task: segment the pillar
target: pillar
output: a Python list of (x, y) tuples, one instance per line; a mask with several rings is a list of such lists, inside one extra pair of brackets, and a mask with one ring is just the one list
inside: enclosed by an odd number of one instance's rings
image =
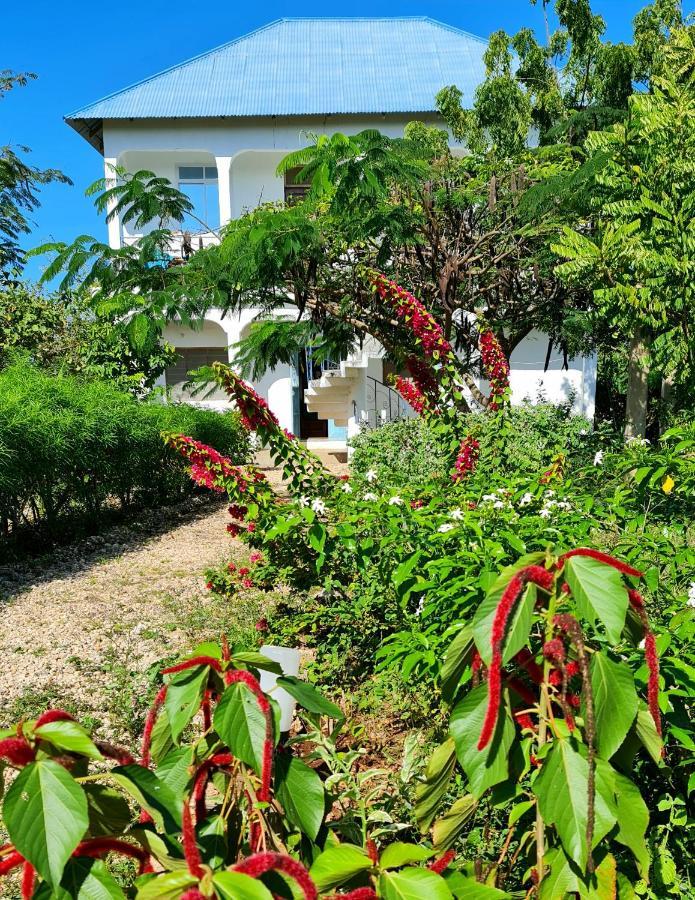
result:
[[(121, 236), (120, 221), (118, 216), (115, 216), (107, 222), (108, 243), (111, 248), (116, 249), (121, 248)], [(114, 157), (104, 157), (104, 169), (107, 188), (113, 187), (116, 183), (115, 168), (118, 160)], [(107, 215), (113, 210), (116, 204), (116, 200), (110, 200), (107, 209)]]
[(229, 156), (215, 156), (218, 176), (219, 208), (220, 227), (226, 225), (231, 219), (231, 164), (232, 158)]

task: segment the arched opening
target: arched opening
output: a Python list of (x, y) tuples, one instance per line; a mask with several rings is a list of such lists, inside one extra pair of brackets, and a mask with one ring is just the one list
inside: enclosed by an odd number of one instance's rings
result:
[(210, 365), (217, 361), (227, 363), (229, 359), (227, 334), (219, 324), (206, 319), (199, 328), (193, 328), (177, 323), (171, 323), (165, 328), (163, 336), (166, 341), (174, 346), (177, 353), (177, 361), (165, 370), (165, 384), (171, 393), (172, 399), (179, 401), (209, 403), (216, 405), (227, 402), (227, 396), (221, 388), (216, 388), (209, 396), (206, 392), (193, 397), (185, 385), (189, 378), (188, 373), (193, 370)]

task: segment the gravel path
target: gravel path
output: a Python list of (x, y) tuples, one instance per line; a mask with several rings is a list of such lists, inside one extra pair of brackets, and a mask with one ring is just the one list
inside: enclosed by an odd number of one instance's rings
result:
[[(0, 570), (0, 652), (3, 663), (0, 681), (0, 722), (5, 725), (22, 714), (29, 715), (52, 703), (71, 708), (95, 722), (104, 736), (120, 737), (129, 730), (134, 694), (147, 693), (147, 671), (159, 661), (189, 647), (198, 639), (196, 621), (204, 628), (206, 607), (216, 602), (205, 589), (204, 570), (245, 550), (224, 531), (228, 518), (225, 503), (193, 501), (172, 508), (148, 513), (99, 535), (58, 550), (48, 557)], [(140, 673), (140, 685), (128, 682)]]

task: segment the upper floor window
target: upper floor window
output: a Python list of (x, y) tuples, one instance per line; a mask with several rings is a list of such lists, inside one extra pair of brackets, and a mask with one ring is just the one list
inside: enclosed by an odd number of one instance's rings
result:
[(308, 182), (296, 182), (297, 177), (303, 166), (288, 169), (285, 173), (284, 178), (284, 197), (285, 203), (290, 205), (304, 199), (312, 185)]
[(213, 230), (218, 229), (220, 224), (219, 216), (218, 175), (216, 166), (178, 166), (178, 188), (193, 202), (195, 218), (187, 215), (180, 228), (194, 233), (204, 230), (200, 220)]

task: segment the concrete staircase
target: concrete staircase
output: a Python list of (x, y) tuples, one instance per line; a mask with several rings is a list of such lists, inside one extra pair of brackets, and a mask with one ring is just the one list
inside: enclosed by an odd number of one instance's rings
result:
[(337, 426), (347, 425), (349, 419), (353, 414), (352, 399), (360, 379), (366, 372), (368, 364), (368, 357), (365, 352), (357, 351), (340, 363), (338, 368), (325, 370), (318, 379), (311, 380), (304, 394), (305, 401), (308, 411), (316, 413), (321, 420), (333, 420)]

